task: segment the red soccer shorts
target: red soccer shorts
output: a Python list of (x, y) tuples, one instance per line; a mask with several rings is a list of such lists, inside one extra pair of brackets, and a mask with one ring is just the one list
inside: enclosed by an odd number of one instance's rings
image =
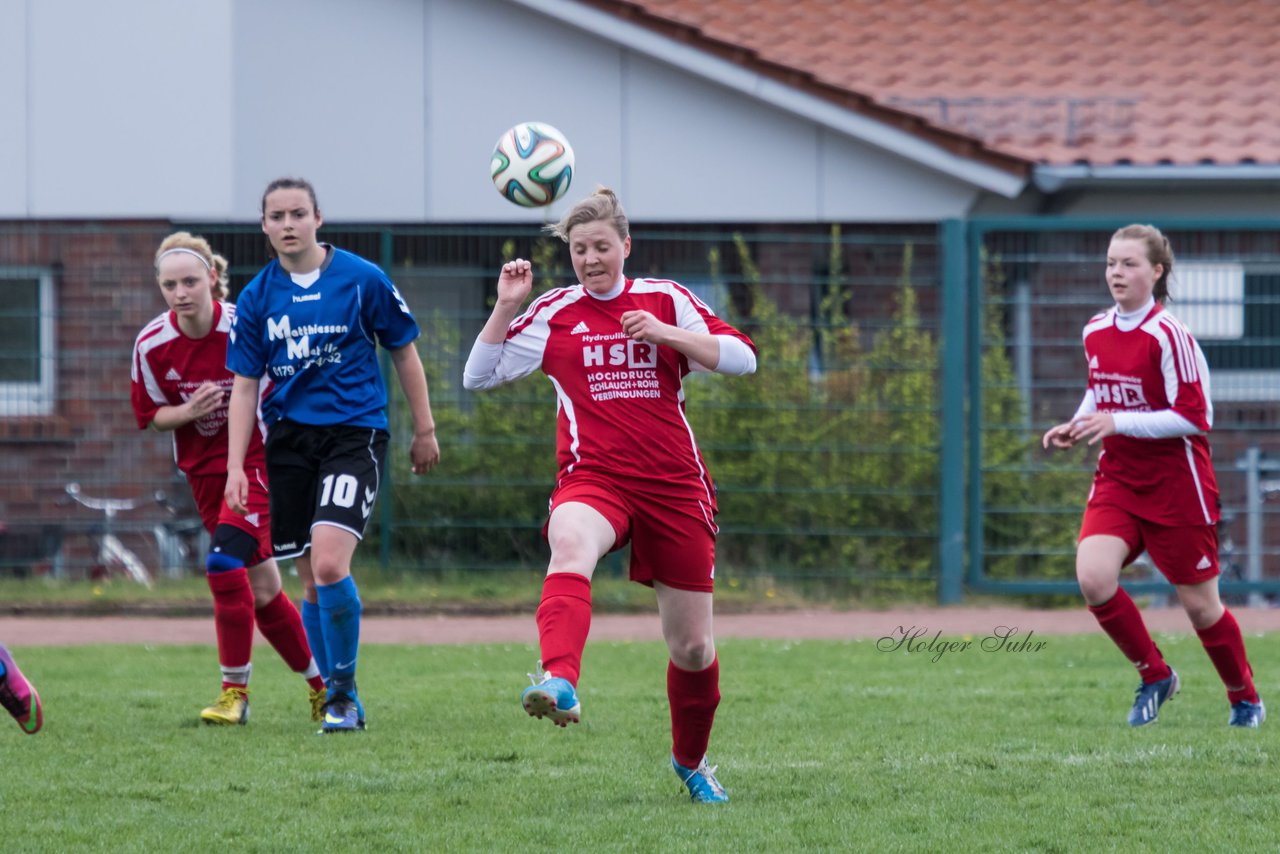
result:
[(1090, 504), (1085, 509), (1079, 539), (1095, 535), (1108, 535), (1121, 538), (1130, 549), (1123, 564), (1128, 567), (1145, 549), (1155, 565), (1171, 584), (1186, 585), (1201, 583), (1219, 575), (1218, 536), (1216, 525), (1192, 525), (1164, 526), (1140, 518), (1116, 506), (1107, 504), (1097, 505)]
[[(570, 475), (559, 482), (550, 499), (549, 515), (561, 504), (571, 501), (586, 504), (602, 514), (612, 525), (617, 539), (611, 552), (631, 543), (629, 578), (633, 581), (650, 586), (656, 581), (673, 588), (712, 593), (714, 583), (715, 540), (718, 529), (714, 522), (715, 510), (704, 500), (656, 495), (628, 487), (619, 481), (591, 475)], [(543, 537), (548, 532), (544, 524)]]
[(264, 470), (245, 469), (249, 484), (247, 507), (249, 512), (243, 516), (230, 509), (224, 498), (226, 479), (225, 475), (187, 477), (204, 527), (212, 534), (218, 525), (225, 524), (238, 528), (253, 536), (259, 545), (250, 566), (256, 566), (273, 555), (270, 534), (269, 500)]

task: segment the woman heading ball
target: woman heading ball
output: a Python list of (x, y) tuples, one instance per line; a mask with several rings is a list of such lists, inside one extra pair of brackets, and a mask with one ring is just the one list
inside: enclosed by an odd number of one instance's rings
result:
[(712, 598), (716, 533), (716, 492), (684, 412), (683, 378), (691, 369), (737, 375), (754, 373), (757, 358), (750, 338), (723, 321), (685, 287), (665, 279), (628, 278), (622, 269), (632, 247), (628, 219), (613, 191), (603, 188), (574, 206), (559, 223), (547, 229), (567, 242), (578, 284), (548, 291), (517, 316), (533, 285), (530, 261), (518, 258), (502, 265), (497, 285), (497, 302), (470, 355), (463, 376), (466, 389), (487, 389), (542, 370), (557, 394), (557, 477), (544, 534), (552, 551), (537, 616), (541, 655), (539, 670), (521, 696), (526, 712), (562, 726), (580, 720), (581, 708), (576, 691), (591, 615), (591, 578), (599, 558), (631, 543), (630, 579), (654, 587), (669, 658), (667, 681), (673, 739), (672, 764), (694, 801), (712, 803), (728, 799), (705, 755), (719, 698), (719, 667), (712, 630)]

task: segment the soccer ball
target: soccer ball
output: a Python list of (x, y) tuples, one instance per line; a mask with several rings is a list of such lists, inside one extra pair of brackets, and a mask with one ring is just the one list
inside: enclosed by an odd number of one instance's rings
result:
[(572, 179), (574, 164), (574, 153), (569, 143), (562, 133), (548, 124), (537, 122), (524, 122), (503, 133), (494, 148), (491, 161), (492, 179), (499, 192), (508, 200), (523, 207), (540, 207), (548, 205), (560, 198), (567, 192)]

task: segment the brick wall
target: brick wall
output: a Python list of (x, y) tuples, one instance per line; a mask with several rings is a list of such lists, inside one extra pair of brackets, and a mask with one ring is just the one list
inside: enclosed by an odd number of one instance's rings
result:
[[(140, 327), (165, 308), (154, 281), (151, 260), (158, 242), (172, 230), (166, 222), (118, 223), (99, 227), (41, 222), (0, 224), (0, 267), (32, 267), (50, 270), (54, 274), (57, 362), (57, 403), (49, 416), (0, 417), (0, 522), (13, 538), (54, 522), (69, 531), (98, 522), (101, 516), (85, 508), (65, 506), (65, 484), (81, 482), (85, 495), (123, 497), (143, 496), (175, 484), (170, 437), (137, 430), (129, 401), (131, 346)], [(124, 529), (146, 525), (163, 517), (163, 509), (153, 504), (119, 517)], [(130, 548), (144, 549), (151, 537), (138, 535), (139, 543), (129, 542)]]

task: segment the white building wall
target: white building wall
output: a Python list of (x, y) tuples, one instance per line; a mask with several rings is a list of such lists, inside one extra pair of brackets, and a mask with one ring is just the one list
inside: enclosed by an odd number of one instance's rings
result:
[(26, 217), (28, 208), (27, 185), (27, 99), (28, 81), (26, 72), (27, 60), (26, 38), (27, 30), (26, 0), (0, 0), (0, 218)]
[(234, 92), (235, 120), (231, 143), (236, 157), (233, 175), (234, 204), (221, 215), (233, 219), (253, 219), (259, 214), (262, 189), (272, 179), (287, 175), (303, 176), (315, 184), (324, 215), (333, 220), (419, 220), (424, 213), (424, 1), (412, 0), (235, 0), (232, 78), (221, 83)]
[[(199, 216), (229, 213), (233, 151), (228, 142), (232, 113), (229, 52), (231, 11), (230, 0), (121, 0), (105, 3), (76, 0), (30, 0), (26, 3), (27, 63), (25, 109), (27, 147), (20, 155), (28, 177), (25, 203), (0, 198), (0, 209), (32, 217), (98, 218), (102, 217)], [(12, 89), (6, 78), (0, 88)], [(7, 15), (0, 31), (8, 30)], [(0, 159), (11, 154), (7, 146)]]
[[(0, 0), (0, 217), (255, 219), (263, 186), (275, 176), (302, 175), (315, 183), (324, 213), (331, 221), (534, 222), (553, 217), (600, 182), (616, 188), (637, 221), (930, 221), (964, 214), (980, 191), (914, 162), (509, 0)], [(502, 199), (487, 174), (490, 151), (501, 131), (524, 119), (545, 121), (563, 130), (575, 148), (578, 168), (569, 198), (547, 210), (524, 211)]]

